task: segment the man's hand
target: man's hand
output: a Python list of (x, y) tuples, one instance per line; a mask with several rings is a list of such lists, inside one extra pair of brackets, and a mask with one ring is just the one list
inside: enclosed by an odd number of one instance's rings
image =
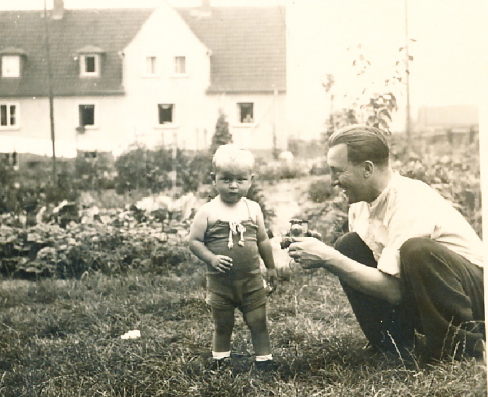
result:
[(268, 295), (272, 294), (276, 289), (277, 288), (278, 280), (276, 267), (272, 269), (267, 269), (267, 275), (266, 273), (267, 282), (270, 288), (268, 292)]
[(340, 255), (338, 251), (315, 238), (311, 237), (301, 237), (299, 238), (294, 238), (292, 243), (289, 248), (289, 254), (291, 258), (305, 269), (310, 269), (324, 267)]
[(211, 266), (213, 267), (217, 270), (222, 273), (224, 273), (229, 270), (232, 266), (232, 258), (229, 257), (224, 255), (215, 255), (211, 262)]

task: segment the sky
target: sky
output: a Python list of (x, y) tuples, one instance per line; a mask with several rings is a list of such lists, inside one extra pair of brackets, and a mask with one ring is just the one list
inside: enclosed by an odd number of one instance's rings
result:
[[(297, 116), (298, 129), (305, 131), (314, 131), (317, 118), (324, 118), (324, 108), (330, 109), (329, 97), (322, 85), (329, 73), (334, 76), (335, 84), (332, 90), (335, 107), (346, 106), (366, 88), (368, 93), (385, 91), (384, 81), (395, 75), (395, 62), (400, 62), (400, 73), (404, 73), (405, 53), (398, 50), (406, 44), (405, 13), (405, 1), (408, 5), (408, 36), (416, 41), (409, 41), (409, 52), (413, 59), (410, 63), (410, 100), (413, 120), (417, 117), (419, 107), (426, 105), (480, 104), (487, 87), (485, 83), (488, 67), (486, 31), (484, 24), (487, 8), (483, 0), (244, 0), (211, 0), (212, 6), (267, 5), (286, 4), (287, 10), (288, 81), (288, 98)], [(64, 0), (65, 8), (138, 7), (153, 7), (164, 0)], [(406, 91), (404, 82), (390, 88), (397, 96), (400, 108), (395, 118), (393, 127), (399, 129), (405, 126)], [(0, 0), (0, 10), (13, 9), (43, 9), (45, 0)], [(351, 63), (361, 55), (370, 63), (365, 74), (358, 77)], [(174, 6), (196, 6), (200, 4), (200, 0), (166, 0)], [(53, 0), (46, 0), (49, 9)]]
[[(289, 46), (294, 52), (288, 62), (289, 68), (303, 70), (291, 72), (306, 77), (292, 82), (288, 87), (290, 95), (303, 95), (301, 103), (305, 103), (305, 96), (314, 93), (318, 98), (322, 89), (316, 80), (325, 79), (326, 74), (333, 74), (336, 81), (335, 93), (339, 100), (346, 92), (351, 98), (366, 87), (370, 92), (385, 90), (384, 81), (394, 75), (396, 61), (404, 62), (406, 56), (398, 49), (406, 45), (405, 0), (346, 0), (342, 1), (316, 0), (290, 1), (288, 10)], [(410, 41), (409, 52), (413, 59), (410, 63), (410, 99), (412, 110), (412, 118), (416, 118), (420, 105), (478, 104), (482, 99), (484, 87), (481, 83), (488, 70), (483, 48), (487, 48), (483, 14), (483, 0), (408, 0), (408, 37), (417, 41)], [(402, 128), (405, 122), (406, 92), (405, 84), (398, 84), (394, 87), (400, 108), (396, 122), (396, 128)], [(370, 63), (367, 73), (358, 77), (352, 67), (352, 60), (359, 56), (358, 44), (363, 55)], [(305, 43), (302, 48), (297, 43)]]

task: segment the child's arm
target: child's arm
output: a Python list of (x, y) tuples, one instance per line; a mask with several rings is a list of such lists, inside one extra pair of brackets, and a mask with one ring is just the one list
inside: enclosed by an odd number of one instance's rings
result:
[(267, 269), (267, 275), (269, 283), (271, 288), (271, 292), (275, 291), (277, 284), (277, 274), (273, 254), (272, 247), (270, 243), (268, 235), (266, 231), (263, 214), (259, 205), (256, 202), (256, 221), (258, 226), (257, 237), (258, 250), (260, 255), (263, 260), (264, 264)]
[(215, 255), (205, 246), (204, 241), (205, 232), (207, 228), (207, 224), (208, 214), (207, 216), (208, 205), (204, 205), (196, 214), (190, 228), (189, 239), (189, 248), (199, 259), (213, 267), (220, 272), (226, 272), (232, 265), (232, 260), (230, 257), (223, 255)]

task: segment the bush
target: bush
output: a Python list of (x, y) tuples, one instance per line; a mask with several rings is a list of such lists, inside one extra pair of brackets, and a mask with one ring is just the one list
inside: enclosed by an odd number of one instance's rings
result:
[(310, 184), (308, 192), (309, 198), (312, 202), (318, 203), (322, 203), (330, 199), (333, 195), (333, 188), (331, 185), (330, 178), (325, 179), (325, 177), (319, 181), (315, 181)]
[(151, 193), (159, 193), (171, 189), (173, 185), (172, 173), (176, 171), (176, 185), (182, 193), (185, 193), (197, 190), (201, 183), (209, 178), (210, 162), (210, 156), (206, 153), (199, 153), (192, 155), (181, 150), (177, 150), (176, 157), (174, 160), (172, 149), (161, 148), (154, 150), (139, 147), (124, 154), (115, 160), (115, 165), (117, 172), (117, 176), (115, 180), (116, 188), (117, 193), (122, 194), (132, 190), (145, 190)]

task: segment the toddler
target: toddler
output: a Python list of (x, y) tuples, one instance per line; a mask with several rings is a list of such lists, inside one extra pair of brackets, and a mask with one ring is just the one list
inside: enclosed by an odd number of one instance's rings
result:
[(240, 149), (233, 145), (222, 145), (215, 153), (212, 164), (212, 180), (218, 194), (215, 198), (201, 207), (196, 214), (190, 230), (189, 245), (191, 251), (207, 265), (207, 303), (211, 309), (214, 325), (212, 345), (212, 355), (217, 365), (230, 360), (231, 337), (234, 324), (234, 313), (236, 306), (242, 312), (244, 320), (250, 330), (258, 369), (269, 369), (274, 366), (272, 359), (271, 349), (266, 317), (266, 302), (267, 296), (260, 267), (260, 257), (267, 269), (267, 275), (272, 291), (276, 286), (276, 271), (271, 247), (264, 223), (263, 215), (259, 204), (245, 198), (252, 183), (254, 159), (250, 151)]

